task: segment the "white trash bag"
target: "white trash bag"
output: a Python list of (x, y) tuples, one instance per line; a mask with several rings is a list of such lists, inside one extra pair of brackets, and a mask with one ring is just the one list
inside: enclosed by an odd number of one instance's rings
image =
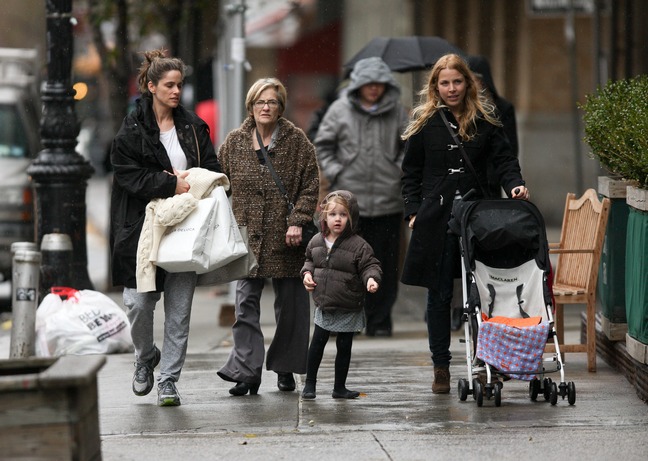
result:
[(50, 357), (66, 355), (105, 354), (132, 352), (133, 348), (130, 331), (130, 323), (124, 310), (105, 294), (91, 290), (78, 290), (66, 287), (52, 287), (50, 294), (46, 295), (36, 311), (36, 355), (40, 357)]

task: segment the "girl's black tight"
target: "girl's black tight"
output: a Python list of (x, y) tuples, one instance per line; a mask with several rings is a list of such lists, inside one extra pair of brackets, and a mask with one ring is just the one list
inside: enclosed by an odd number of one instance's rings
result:
[[(335, 362), (335, 377), (334, 390), (344, 390), (350, 364), (352, 346), (354, 334), (353, 332), (337, 332), (336, 341), (337, 352)], [(319, 367), (323, 357), (324, 350), (330, 335), (330, 331), (323, 329), (316, 324), (308, 353), (308, 360), (306, 381), (307, 387), (310, 383), (314, 387)]]

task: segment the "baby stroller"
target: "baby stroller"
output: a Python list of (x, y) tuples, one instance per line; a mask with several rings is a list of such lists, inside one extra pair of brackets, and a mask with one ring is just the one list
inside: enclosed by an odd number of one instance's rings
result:
[[(544, 219), (534, 204), (523, 200), (501, 199), (470, 201), (468, 193), (465, 199), (454, 202), (450, 231), (459, 235), (462, 265), (463, 314), (468, 378), (461, 378), (457, 384), (460, 401), (465, 401), (470, 392), (480, 408), (484, 400), (494, 398), (495, 407), (501, 405), (503, 382), (512, 379), (529, 381), (529, 396), (534, 402), (540, 393), (553, 405), (557, 404), (558, 396), (567, 397), (570, 405), (575, 404), (576, 392), (574, 382), (565, 383), (564, 368), (554, 325), (551, 289), (551, 268)], [(546, 342), (553, 339), (556, 353), (544, 354)], [(560, 385), (553, 382), (546, 374), (560, 372)]]

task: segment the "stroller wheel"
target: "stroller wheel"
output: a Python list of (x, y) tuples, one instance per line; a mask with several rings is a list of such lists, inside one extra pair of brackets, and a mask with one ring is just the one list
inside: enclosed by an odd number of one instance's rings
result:
[[(472, 381), (472, 385), (473, 393), (472, 391), (473, 397), (473, 399), (476, 400), (477, 398), (477, 386), (482, 384), (481, 383), (477, 378), (474, 378)], [(481, 395), (481, 391), (480, 389), (480, 393)]]
[(576, 390), (575, 385), (573, 382), (569, 382), (567, 386), (568, 401), (569, 405), (574, 405), (576, 400)]
[(464, 402), (467, 398), (469, 389), (469, 385), (467, 380), (463, 378), (461, 378), (458, 382), (458, 393), (459, 399)]
[(552, 382), (551, 385), (550, 397), (550, 401), (551, 405), (555, 405), (557, 404), (558, 396), (558, 388), (557, 384)]
[(544, 378), (543, 381), (543, 389), (544, 399), (549, 402), (551, 395), (552, 382), (551, 378)]
[(482, 407), (483, 405), (483, 398), (484, 400), (483, 391), (483, 387), (481, 383), (478, 380), (475, 386), (474, 394), (475, 394), (478, 407)]
[(538, 395), (540, 391), (541, 386), (541, 382), (538, 378), (534, 378), (533, 380), (529, 382), (529, 396), (532, 401), (536, 401)]
[(498, 384), (496, 384), (494, 388), (494, 402), (496, 407), (500, 407), (501, 405), (502, 390), (502, 386)]

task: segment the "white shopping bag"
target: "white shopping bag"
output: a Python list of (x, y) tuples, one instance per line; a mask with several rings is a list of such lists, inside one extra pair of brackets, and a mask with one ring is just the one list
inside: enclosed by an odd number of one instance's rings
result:
[(212, 197), (200, 199), (196, 208), (181, 222), (167, 229), (159, 244), (155, 265), (170, 272), (187, 272), (194, 271), (201, 274), (209, 265), (209, 252), (211, 248), (211, 242), (213, 231), (213, 224), (216, 205), (216, 199)]
[(215, 217), (213, 225), (213, 231), (210, 243), (211, 247), (209, 255), (209, 264), (202, 273), (211, 271), (221, 267), (248, 254), (247, 245), (241, 233), (231, 208), (229, 200), (223, 187), (216, 187), (210, 196), (216, 199), (215, 212)]
[(248, 250), (234, 216), (224, 188), (220, 186), (214, 189), (209, 197), (199, 200), (198, 206), (180, 223), (168, 229), (162, 238), (158, 250), (156, 265), (170, 272), (182, 272), (193, 271), (200, 275), (221, 267), (247, 254)]
[(249, 249), (247, 233), (247, 226), (239, 226), (239, 231), (247, 247), (247, 254), (209, 272), (202, 274), (198, 277), (197, 285), (201, 286), (222, 284), (250, 277), (258, 268), (258, 263), (254, 255), (253, 251)]

